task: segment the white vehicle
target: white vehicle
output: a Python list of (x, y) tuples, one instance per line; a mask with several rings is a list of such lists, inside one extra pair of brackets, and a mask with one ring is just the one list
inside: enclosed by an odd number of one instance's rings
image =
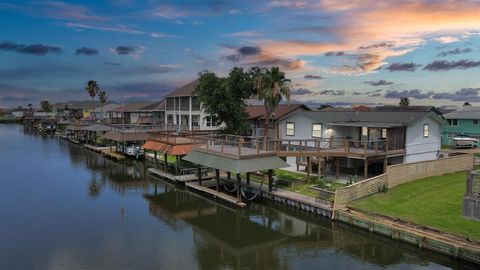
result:
[(475, 138), (473, 138), (463, 134), (460, 134), (453, 138), (455, 145), (456, 148), (474, 148), (478, 147), (478, 144), (479, 140)]
[(124, 148), (124, 154), (138, 158), (144, 155), (144, 148), (143, 150), (140, 146), (133, 144), (131, 144)]

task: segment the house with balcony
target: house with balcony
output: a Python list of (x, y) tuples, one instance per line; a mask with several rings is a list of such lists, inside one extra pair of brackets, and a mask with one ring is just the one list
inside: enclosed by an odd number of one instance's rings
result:
[(279, 119), (279, 129), (280, 139), (276, 141), (279, 156), (284, 156), (287, 162), (292, 166), (311, 166), (312, 161), (320, 167), (319, 171), (333, 171), (337, 178), (340, 173), (359, 175), (366, 177), (383, 173), (387, 165), (437, 159), (441, 146), (441, 127), (447, 122), (436, 113), (429, 111), (393, 111), (384, 111), (380, 112), (372, 111), (312, 111), (296, 110)]
[(213, 117), (207, 114), (202, 110), (201, 105), (194, 93), (199, 80), (195, 80), (171, 92), (165, 96), (166, 107), (165, 110), (165, 123), (170, 124), (177, 125), (184, 130), (217, 130), (221, 124)]
[(136, 125), (162, 125), (165, 123), (165, 119), (164, 115), (165, 111), (165, 101), (160, 101), (158, 102), (142, 102), (123, 104), (112, 109), (108, 111), (108, 123), (111, 124)]
[[(279, 128), (279, 124), (278, 120), (287, 114), (291, 113), (297, 110), (310, 111), (311, 109), (306, 106), (302, 104), (283, 104), (276, 107), (273, 114), (269, 117), (267, 138), (276, 139), (280, 138)], [(266, 113), (265, 107), (262, 103), (261, 105), (247, 105), (245, 109), (248, 115), (249, 126), (250, 130), (249, 134), (254, 137), (261, 137), (265, 136), (266, 122), (265, 123)]]
[(442, 128), (442, 145), (454, 145), (453, 138), (460, 134), (463, 134), (473, 138), (480, 139), (480, 106), (465, 106), (457, 110), (447, 113), (443, 115), (447, 122)]

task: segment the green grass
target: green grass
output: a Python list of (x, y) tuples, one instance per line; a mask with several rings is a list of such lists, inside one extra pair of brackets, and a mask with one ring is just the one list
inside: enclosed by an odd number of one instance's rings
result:
[(446, 232), (480, 240), (480, 221), (475, 221), (463, 218), (462, 213), (463, 196), (465, 192), (466, 178), (466, 172), (460, 172), (458, 173), (427, 178), (400, 185), (386, 193), (381, 193), (355, 201), (348, 206), (366, 211), (394, 217), (420, 225), (432, 227)]

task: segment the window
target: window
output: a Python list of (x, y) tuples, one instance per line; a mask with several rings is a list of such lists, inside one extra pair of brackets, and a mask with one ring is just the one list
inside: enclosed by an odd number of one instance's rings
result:
[(289, 136), (294, 136), (295, 134), (295, 123), (289, 122), (287, 122), (286, 125), (286, 135)]
[(173, 115), (169, 114), (167, 116), (167, 124), (173, 124)]
[(193, 127), (197, 127), (200, 126), (200, 115), (192, 115), (192, 125)]
[(206, 122), (206, 126), (209, 127), (214, 127), (218, 125), (219, 125), (218, 121), (215, 116), (208, 116), (205, 118)]
[(429, 124), (424, 124), (423, 131), (423, 137), (429, 137)]
[(180, 100), (180, 111), (189, 111), (190, 109), (190, 97), (181, 97)]
[(477, 119), (473, 119), (472, 121), (473, 125), (478, 125), (479, 124), (479, 120)]
[(317, 138), (321, 138), (322, 136), (322, 124), (312, 124), (312, 137)]
[(458, 119), (447, 119), (449, 125), (454, 126), (458, 126)]
[(192, 99), (192, 111), (199, 111), (200, 109), (200, 102), (199, 102), (197, 97), (195, 96), (193, 96)]
[(383, 138), (387, 138), (387, 129), (385, 128), (384, 127), (381, 131), (381, 137)]
[(174, 98), (166, 98), (166, 109), (169, 110), (174, 110)]
[(362, 136), (368, 136), (368, 127), (362, 127), (362, 131), (361, 129), (362, 133)]

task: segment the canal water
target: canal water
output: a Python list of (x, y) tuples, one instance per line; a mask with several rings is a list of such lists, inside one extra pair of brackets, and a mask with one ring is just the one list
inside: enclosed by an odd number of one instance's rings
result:
[(246, 269), (479, 269), (472, 265), (379, 236), (290, 208), (266, 202), (251, 204), (243, 210), (212, 202), (182, 188), (146, 175), (146, 168), (143, 162), (132, 161), (120, 164), (58, 138), (27, 133), (21, 125), (0, 125), (0, 269)]

